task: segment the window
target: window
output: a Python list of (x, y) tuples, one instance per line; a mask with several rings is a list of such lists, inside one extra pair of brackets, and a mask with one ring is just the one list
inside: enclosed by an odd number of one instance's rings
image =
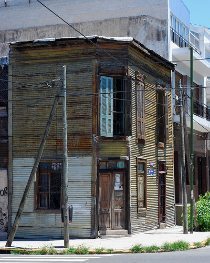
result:
[(47, 162), (42, 162), (44, 163), (40, 163), (38, 172), (37, 181), (37, 209), (60, 209), (61, 191), (61, 171), (62, 165), (61, 163)]
[(139, 212), (144, 208), (146, 208), (146, 161), (144, 160), (137, 159), (137, 202), (138, 212)]
[(130, 90), (129, 86), (130, 84), (130, 80), (126, 78), (120, 77), (111, 77), (101, 76), (100, 81), (100, 135), (106, 137), (112, 137), (117, 135), (122, 136), (130, 135), (130, 106), (131, 102), (130, 95)]
[(142, 75), (138, 72), (136, 72), (136, 107), (137, 125), (137, 136), (138, 142), (144, 142), (145, 140), (145, 91), (144, 76)]
[(168, 139), (168, 97), (166, 92), (165, 89), (159, 86), (157, 90), (157, 142), (160, 143), (166, 143), (166, 142)]

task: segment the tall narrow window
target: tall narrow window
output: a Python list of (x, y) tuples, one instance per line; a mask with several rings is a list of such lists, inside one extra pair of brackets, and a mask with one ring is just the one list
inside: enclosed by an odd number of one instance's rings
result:
[(166, 143), (166, 142), (168, 139), (168, 97), (166, 93), (165, 89), (158, 87), (157, 92), (157, 139), (158, 143)]
[(39, 167), (39, 171), (37, 177), (37, 209), (60, 209), (61, 183), (61, 167), (62, 167), (61, 163), (57, 163), (48, 162), (44, 163), (40, 163)]
[(144, 142), (145, 138), (145, 90), (144, 77), (140, 74), (137, 71), (136, 74), (136, 108), (137, 126), (137, 136), (138, 142)]
[(128, 83), (129, 83), (128, 79), (124, 79), (123, 77), (110, 77), (102, 76), (100, 80), (100, 135), (105, 137), (122, 136), (129, 135), (130, 129), (130, 105), (131, 103), (130, 98), (130, 89)]
[(137, 198), (138, 212), (139, 212), (144, 208), (146, 208), (146, 161), (138, 159), (137, 160)]

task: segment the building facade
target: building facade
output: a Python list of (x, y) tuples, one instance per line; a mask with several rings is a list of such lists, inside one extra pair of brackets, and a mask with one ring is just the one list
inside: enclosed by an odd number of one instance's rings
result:
[[(52, 103), (54, 97), (62, 85), (62, 65), (67, 65), (67, 104), (68, 126), (68, 189), (69, 205), (73, 205), (73, 218), (70, 228), (70, 236), (95, 238), (100, 235), (135, 233), (156, 227), (172, 226), (175, 222), (173, 160), (173, 136), (171, 84), (171, 70), (175, 70), (173, 65), (132, 38), (122, 38), (90, 37), (88, 41), (81, 38), (55, 39), (38, 41), (18, 42), (11, 45), (9, 74), (11, 89), (9, 95), (12, 102), (9, 106), (10, 123), (9, 130), (13, 138), (10, 142), (11, 156), (9, 171), (9, 193), (11, 200), (10, 224), (14, 220), (24, 188), (35, 160), (41, 137), (44, 131)], [(49, 237), (60, 238), (63, 234), (63, 226), (61, 218), (62, 144), (62, 128), (61, 105), (58, 105), (57, 110), (39, 167), (28, 197), (17, 233), (17, 237)]]

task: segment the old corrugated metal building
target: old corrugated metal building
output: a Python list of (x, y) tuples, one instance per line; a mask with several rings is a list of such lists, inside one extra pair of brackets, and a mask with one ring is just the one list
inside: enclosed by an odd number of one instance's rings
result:
[(8, 96), (7, 98), (8, 90), (8, 65), (7, 67), (8, 62), (6, 58), (0, 58), (0, 240), (5, 239), (7, 233), (8, 221), (8, 206), (7, 183), (7, 175), (8, 153), (8, 128), (7, 130), (8, 125), (7, 116), (8, 118), (7, 112), (8, 114)]
[[(73, 220), (70, 226), (70, 236), (97, 238), (98, 234), (119, 234), (133, 233), (156, 227), (170, 226), (174, 224), (173, 132), (172, 126), (171, 73), (173, 65), (132, 38), (117, 38), (91, 37), (87, 39), (81, 38), (49, 39), (11, 44), (9, 76), (11, 88), (9, 94), (10, 105), (9, 110), (10, 153), (9, 174), (9, 194), (11, 202), (10, 223), (14, 220), (26, 183), (35, 160), (40, 141), (46, 125), (53, 100), (62, 84), (62, 66), (67, 65), (67, 93), (69, 182), (68, 189), (69, 202), (73, 207)], [(57, 110), (33, 186), (31, 188), (17, 234), (20, 237), (51, 237), (58, 238), (63, 236), (63, 225), (61, 221), (60, 209), (62, 155), (62, 126), (61, 105), (58, 105)]]

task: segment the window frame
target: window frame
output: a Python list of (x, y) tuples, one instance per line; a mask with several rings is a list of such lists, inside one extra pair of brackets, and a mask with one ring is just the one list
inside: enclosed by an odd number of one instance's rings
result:
[[(138, 214), (145, 211), (147, 208), (147, 160), (139, 158), (137, 158), (136, 163), (137, 161), (136, 170), (136, 177), (137, 195), (137, 212)], [(139, 184), (140, 182), (142, 176), (144, 180), (143, 182), (144, 184), (143, 186), (144, 190), (144, 194), (143, 201), (141, 199), (140, 190), (140, 186)], [(142, 172), (141, 173), (138, 169), (138, 167), (141, 162), (144, 166), (144, 171)], [(141, 204), (143, 203), (143, 207)]]
[[(61, 187), (62, 181), (62, 162), (60, 161), (49, 161), (48, 160), (40, 162), (36, 176), (35, 189), (35, 210), (39, 211), (52, 212), (60, 211), (61, 207), (62, 197), (62, 191)], [(53, 191), (54, 194), (59, 194), (59, 207), (53, 208), (50, 205), (50, 195), (52, 194), (50, 182), (52, 181), (50, 180), (54, 173), (59, 173), (60, 175), (59, 182), (60, 186), (59, 191)], [(41, 191), (38, 189), (42, 186), (38, 184), (40, 183), (39, 182), (41, 171), (41, 169), (43, 169), (43, 174), (46, 173), (47, 173), (48, 177), (48, 183), (47, 181), (48, 187), (47, 191)], [(41, 207), (40, 204), (40, 197), (42, 193), (45, 193), (47, 196), (48, 207)], [(40, 165), (44, 165), (45, 163), (47, 166), (51, 165), (51, 169), (48, 168), (41, 168)], [(60, 168), (56, 171), (57, 170), (53, 170), (53, 165), (58, 165)]]
[[(157, 142), (158, 146), (163, 147), (165, 146), (169, 139), (169, 123), (168, 104), (168, 94), (165, 87), (160, 86), (162, 85), (157, 85), (156, 99), (157, 107), (156, 120), (157, 138)], [(162, 97), (162, 101), (160, 101), (160, 93), (162, 93), (161, 95)], [(160, 123), (160, 119), (162, 119), (161, 121)], [(160, 115), (161, 113), (161, 117)]]
[[(105, 75), (100, 75), (99, 84), (99, 99), (100, 103), (99, 108), (99, 132), (100, 136), (106, 138), (123, 137), (131, 135), (131, 89), (129, 84), (131, 84), (131, 78), (127, 76), (123, 75), (110, 75), (109, 76)], [(122, 112), (116, 112), (117, 107), (116, 98), (118, 88), (117, 81), (121, 80), (121, 88), (119, 93), (123, 94), (119, 100), (122, 100), (120, 107), (122, 107)], [(102, 88), (106, 91), (108, 87), (104, 88), (102, 82), (106, 82), (106, 86), (109, 79), (112, 84), (111, 91), (108, 98), (103, 98), (103, 92)], [(117, 132), (115, 115), (121, 114), (121, 119), (119, 132)], [(109, 112), (106, 109), (109, 108), (109, 103), (111, 108), (111, 114), (107, 114), (105, 119), (104, 115), (103, 111)], [(105, 108), (103, 105), (106, 100), (107, 105)], [(111, 125), (112, 127), (108, 126), (108, 118)], [(106, 124), (103, 123), (106, 118)], [(130, 92), (126, 92), (127, 89)]]

